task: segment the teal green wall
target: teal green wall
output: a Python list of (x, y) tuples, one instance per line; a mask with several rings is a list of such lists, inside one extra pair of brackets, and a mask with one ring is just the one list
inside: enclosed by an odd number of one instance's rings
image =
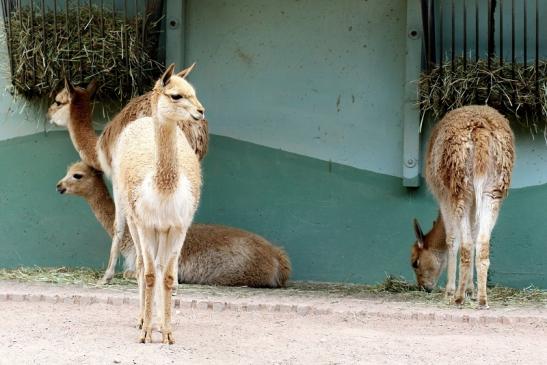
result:
[[(210, 151), (204, 163), (204, 187), (201, 205), (195, 221), (233, 225), (259, 233), (286, 249), (292, 260), (294, 271), (293, 280), (308, 280), (360, 282), (372, 283), (382, 281), (386, 274), (401, 274), (412, 278), (408, 260), (409, 249), (413, 238), (410, 223), (414, 216), (421, 217), (424, 227), (428, 227), (436, 213), (435, 204), (423, 188), (411, 192), (402, 187), (399, 178), (364, 171), (220, 136), (212, 136)], [(4, 171), (0, 184), (0, 268), (28, 265), (106, 266), (110, 242), (82, 199), (59, 195), (55, 190), (56, 183), (64, 174), (67, 165), (77, 159), (66, 132), (54, 132), (17, 138), (0, 143), (0, 171)], [(504, 206), (493, 239), (491, 278), (493, 282), (513, 286), (526, 286), (530, 284), (547, 287), (547, 265), (544, 235), (544, 203), (547, 199), (547, 185), (522, 189), (513, 189)]]
[(110, 240), (97, 222), (84, 201), (60, 196), (55, 188), (57, 181), (65, 175), (67, 166), (78, 159), (66, 132), (54, 132), (46, 135), (41, 133), (0, 142), (0, 170), (2, 174), (0, 181), (0, 267), (26, 265), (62, 266), (103, 265), (107, 262)]

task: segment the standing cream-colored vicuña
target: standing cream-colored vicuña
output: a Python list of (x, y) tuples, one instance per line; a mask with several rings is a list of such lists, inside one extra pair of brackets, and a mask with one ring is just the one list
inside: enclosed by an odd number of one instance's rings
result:
[[(426, 156), (425, 176), (429, 187), (439, 204), (441, 213), (434, 228), (438, 233), (424, 236), (418, 224), (414, 224), (418, 242), (414, 243), (412, 262), (417, 274), (427, 271), (424, 264), (434, 268), (438, 265), (443, 265), (443, 260), (430, 260), (431, 250), (443, 246), (431, 241), (438, 241), (440, 236), (446, 233), (446, 247), (448, 251), (446, 296), (451, 302), (453, 297), (456, 304), (462, 304), (465, 300), (467, 286), (473, 284), (473, 256), (476, 262), (478, 298), (480, 308), (488, 308), (486, 288), (488, 271), (490, 263), (490, 237), (498, 216), (501, 203), (508, 193), (515, 156), (514, 136), (507, 119), (493, 108), (486, 106), (466, 106), (450, 112), (433, 128)], [(460, 254), (459, 282), (457, 292), (455, 282), (458, 249)], [(434, 269), (433, 277), (440, 275), (441, 270)]]
[[(259, 235), (236, 228), (210, 224), (192, 224), (188, 231), (179, 259), (178, 283), (236, 286), (263, 287), (284, 287), (291, 272), (290, 261), (283, 249), (275, 246)], [(69, 167), (65, 176), (57, 183), (57, 190), (62, 194), (77, 195), (82, 197), (87, 201), (96, 217), (109, 235), (113, 236), (115, 207), (101, 173), (82, 162), (76, 162)], [(125, 232), (119, 249), (124, 259), (124, 276), (131, 276), (135, 270), (136, 253), (132, 238)], [(103, 280), (111, 280), (114, 271), (118, 253), (112, 253)]]
[(112, 154), (112, 170), (113, 190), (116, 209), (114, 240), (121, 240), (126, 220), (136, 248), (138, 257), (142, 257), (144, 272), (137, 262), (137, 275), (143, 275), (139, 281), (141, 289), (144, 289), (144, 304), (141, 311), (143, 319), (140, 342), (151, 341), (153, 301), (155, 287), (159, 289), (161, 328), (164, 343), (174, 343), (171, 325), (171, 293), (177, 277), (177, 264), (187, 231), (191, 224), (200, 199), (201, 185), (201, 171), (198, 159), (186, 138), (177, 126), (177, 121), (198, 120), (203, 119), (204, 110), (197, 98), (193, 87), (183, 78), (173, 74), (173, 63), (155, 84), (151, 101), (154, 116), (141, 118), (126, 126), (118, 138), (117, 145)]
[[(99, 139), (93, 127), (92, 118), (92, 102), (97, 86), (93, 81), (85, 88), (74, 86), (65, 78), (65, 87), (55, 96), (55, 102), (48, 108), (48, 117), (52, 123), (63, 127), (67, 127), (73, 144), (83, 161), (98, 171), (106, 171), (108, 176), (111, 171), (111, 151), (115, 146), (122, 130), (129, 124), (138, 118), (152, 115), (151, 101), (153, 92), (134, 98), (108, 123)], [(207, 151), (208, 137), (208, 125), (206, 120), (192, 120), (181, 121), (177, 123), (201, 161)], [(110, 251), (110, 258), (108, 267), (103, 277), (99, 280), (98, 284), (108, 284), (112, 278), (120, 247), (112, 245)], [(183, 78), (193, 69), (193, 65), (177, 74)], [(99, 156), (108, 156), (108, 162), (101, 165)], [(117, 244), (121, 240), (113, 240), (112, 244)], [(121, 235), (128, 235), (125, 228)], [(97, 148), (104, 152), (98, 154)]]

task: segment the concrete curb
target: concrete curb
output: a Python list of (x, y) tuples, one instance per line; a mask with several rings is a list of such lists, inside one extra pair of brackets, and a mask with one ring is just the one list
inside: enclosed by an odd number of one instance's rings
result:
[[(244, 312), (293, 313), (300, 316), (313, 315), (336, 315), (364, 319), (382, 319), (424, 321), (434, 321), (464, 323), (472, 325), (498, 324), (507, 325), (514, 325), (547, 326), (547, 317), (541, 316), (526, 316), (477, 311), (473, 314), (439, 310), (397, 311), (389, 310), (385, 311), (367, 310), (366, 309), (353, 311), (335, 310), (326, 306), (304, 305), (297, 304), (293, 305), (274, 303), (250, 303), (231, 301), (214, 301), (194, 299), (186, 300), (179, 297), (174, 297), (174, 310), (197, 310), (217, 312), (227, 311)], [(140, 304), (135, 296), (119, 295), (90, 295), (86, 294), (80, 295), (36, 294), (27, 294), (4, 292), (0, 292), (0, 302), (22, 302), (37, 303), (42, 302), (54, 304), (61, 303), (65, 304), (82, 305), (103, 304), (117, 306), (127, 305), (136, 307)]]

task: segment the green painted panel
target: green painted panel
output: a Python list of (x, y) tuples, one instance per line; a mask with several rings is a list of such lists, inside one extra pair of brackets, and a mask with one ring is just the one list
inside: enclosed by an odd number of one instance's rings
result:
[(8, 266), (27, 265), (106, 266), (110, 243), (109, 238), (99, 225), (83, 200), (60, 196), (55, 188), (57, 181), (65, 175), (67, 166), (78, 159), (66, 132), (54, 132), (46, 135), (38, 134), (17, 138), (0, 143), (0, 170), (2, 174), (0, 181), (0, 267)]
[[(426, 189), (408, 190), (401, 186), (400, 179), (347, 167), (222, 137), (214, 137), (209, 157), (205, 160), (205, 184), (203, 198), (198, 217), (200, 221), (225, 223), (253, 230), (286, 247), (293, 262), (295, 279), (360, 282), (380, 282), (387, 273), (402, 274), (408, 278), (412, 277), (408, 261), (410, 245), (413, 239), (410, 222), (416, 215), (427, 227), (436, 215), (436, 206)], [(544, 241), (544, 201), (547, 201), (547, 185), (532, 188), (513, 190), (506, 202), (494, 233), (492, 255), (491, 278), (493, 282), (516, 286), (536, 285), (547, 287), (547, 252)]]
[[(426, 227), (436, 214), (436, 207), (426, 189), (408, 190), (402, 187), (400, 179), (327, 162), (228, 138), (213, 135), (209, 153), (204, 162), (204, 187), (202, 200), (196, 221), (233, 225), (259, 233), (287, 249), (294, 267), (294, 279), (374, 283), (380, 281), (389, 273), (413, 277), (407, 260), (412, 239), (411, 220), (416, 215)], [(23, 137), (0, 143), (0, 168), (3, 172), (0, 186), (0, 267), (22, 265), (56, 265), (105, 267), (110, 241), (81, 199), (59, 196), (54, 185), (64, 174), (67, 164), (77, 159), (66, 133), (56, 132)], [(491, 278), (493, 282), (520, 287), (532, 284), (547, 288), (547, 251), (545, 247), (544, 203), (547, 199), (547, 185), (512, 190), (502, 210), (493, 238)]]

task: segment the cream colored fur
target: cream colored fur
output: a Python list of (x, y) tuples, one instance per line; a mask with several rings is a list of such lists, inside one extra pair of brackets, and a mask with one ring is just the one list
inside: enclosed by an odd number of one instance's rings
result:
[(113, 246), (118, 247), (126, 222), (136, 247), (138, 260), (137, 264), (138, 280), (142, 299), (145, 304), (141, 306), (142, 322), (141, 342), (151, 342), (154, 291), (158, 292), (163, 342), (171, 344), (174, 340), (171, 325), (171, 293), (176, 282), (179, 256), (186, 236), (199, 202), (201, 186), (201, 171), (198, 159), (186, 138), (177, 127), (177, 121), (203, 119), (203, 108), (197, 99), (193, 87), (183, 78), (173, 75), (174, 65), (171, 65), (156, 84), (152, 104), (154, 112), (153, 119), (141, 118), (125, 127), (118, 140), (116, 148), (112, 156), (112, 175), (116, 214)]

